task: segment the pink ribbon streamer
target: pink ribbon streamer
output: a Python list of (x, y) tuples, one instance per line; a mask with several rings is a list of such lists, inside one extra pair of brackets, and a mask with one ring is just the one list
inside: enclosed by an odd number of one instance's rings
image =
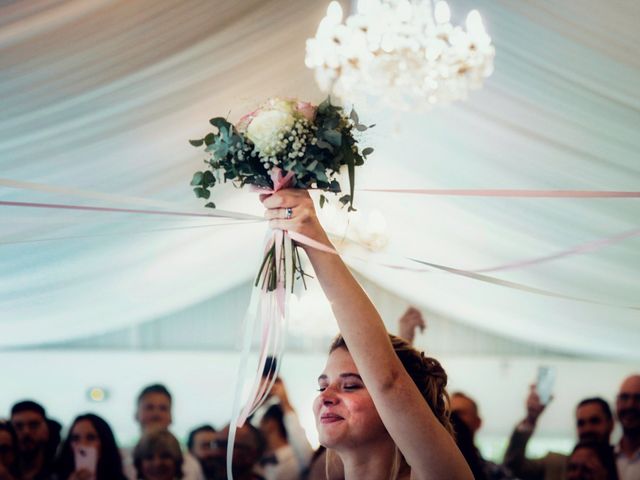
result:
[(561, 294), (555, 292), (534, 287), (473, 272), (449, 267), (421, 260), (409, 258), (411, 261), (453, 274), (492, 284), (499, 286), (543, 296), (575, 301), (586, 303), (618, 308), (633, 310), (640, 310), (640, 306), (632, 305), (620, 305)]
[(107, 207), (87, 206), (71, 204), (40, 203), (28, 202), (0, 201), (0, 205), (12, 207), (21, 207), (51, 209), (102, 212), (109, 212), (169, 216), (194, 217), (217, 218), (231, 218), (239, 220), (265, 220), (258, 217), (239, 212), (235, 212), (220, 210), (213, 211), (210, 213), (204, 213), (154, 210)]
[(640, 198), (640, 191), (599, 191), (577, 190), (543, 190), (521, 189), (378, 189), (368, 188), (358, 190), (368, 192), (389, 193), (412, 194), (435, 196), (460, 196), (483, 197), (500, 197), (523, 198)]
[[(235, 433), (235, 429), (243, 426), (249, 416), (253, 414), (267, 398), (277, 376), (276, 370), (267, 383), (262, 377), (262, 373), (265, 367), (267, 358), (270, 354), (275, 358), (277, 369), (279, 369), (284, 348), (284, 339), (288, 314), (287, 309), (288, 298), (286, 286), (286, 262), (293, 260), (285, 258), (287, 249), (286, 244), (292, 241), (288, 232), (281, 230), (274, 230), (265, 244), (265, 253), (275, 247), (276, 276), (277, 275), (275, 291), (268, 291), (268, 281), (265, 282), (265, 287), (260, 289), (257, 310), (249, 315), (258, 314), (262, 325), (262, 332), (258, 365), (246, 404), (237, 414), (233, 414), (230, 426), (227, 456), (227, 465), (228, 477), (232, 480), (232, 464)], [(273, 189), (257, 188), (252, 189), (261, 193), (270, 194), (289, 187), (293, 181), (294, 175), (292, 171), (283, 176), (282, 169), (274, 168), (271, 173)], [(247, 337), (253, 333), (245, 328), (245, 349), (242, 353), (246, 366), (246, 358), (249, 354), (250, 343)], [(242, 366), (237, 382), (243, 382), (245, 372)], [(241, 389), (236, 387), (236, 397), (234, 405), (240, 401), (239, 394)], [(263, 274), (268, 277), (268, 270)]]
[(640, 229), (625, 232), (621, 234), (590, 242), (550, 255), (529, 259), (512, 262), (487, 268), (470, 270), (470, 272), (479, 273), (485, 273), (511, 270), (530, 266), (537, 265), (562, 258), (579, 254), (583, 254), (593, 252), (605, 247), (633, 237), (640, 236)]

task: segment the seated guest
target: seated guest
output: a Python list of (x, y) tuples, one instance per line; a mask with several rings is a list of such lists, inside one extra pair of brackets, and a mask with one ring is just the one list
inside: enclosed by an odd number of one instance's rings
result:
[(15, 404), (11, 410), (11, 423), (16, 433), (18, 441), (18, 466), (19, 478), (23, 480), (47, 480), (51, 478), (54, 458), (57, 447), (56, 429), (52, 427), (60, 424), (54, 423), (49, 423), (44, 408), (36, 402), (27, 400)]
[(183, 457), (180, 446), (176, 438), (166, 430), (158, 430), (144, 434), (134, 449), (133, 454), (134, 463), (137, 473), (137, 478), (141, 480), (175, 480), (184, 478), (182, 473)]
[[(539, 417), (547, 405), (541, 403), (533, 384), (527, 402), (527, 416), (516, 427), (511, 437), (504, 459), (504, 463), (515, 475), (523, 480), (561, 480), (565, 478), (565, 470), (568, 456), (552, 452), (539, 459), (529, 459), (524, 456), (527, 443), (533, 433)], [(576, 430), (579, 441), (595, 441), (608, 445), (613, 428), (613, 419), (610, 407), (606, 401), (598, 397), (582, 400), (576, 408)]]
[(636, 480), (640, 479), (640, 375), (632, 375), (625, 379), (620, 388), (616, 401), (616, 406), (617, 416), (623, 431), (623, 436), (615, 449), (617, 459), (616, 459), (619, 475), (621, 480)]
[(190, 432), (188, 439), (187, 446), (189, 451), (200, 463), (206, 480), (214, 480), (221, 478), (220, 471), (220, 465), (219, 456), (216, 451), (216, 447), (215, 443), (217, 439), (216, 430), (210, 425), (203, 425)]
[(0, 420), (0, 480), (15, 480), (17, 476), (16, 468), (17, 468), (16, 460), (17, 454), (17, 438), (14, 430), (10, 423)]
[[(172, 422), (172, 397), (166, 386), (159, 384), (154, 384), (146, 387), (142, 390), (137, 399), (135, 418), (139, 425), (143, 435), (156, 431), (163, 430), (168, 430)], [(202, 469), (197, 459), (187, 452), (184, 452), (182, 466), (184, 480), (204, 480)], [(131, 461), (129, 452), (123, 450), (123, 454), (125, 467), (125, 474), (131, 480), (136, 480), (136, 473)]]
[(260, 424), (260, 430), (264, 436), (266, 441), (266, 448), (265, 453), (260, 461), (263, 471), (266, 480), (294, 480), (299, 479), (304, 467), (301, 468), (292, 448), (287, 439), (287, 433), (283, 419), (284, 415), (283, 410), (279, 405), (272, 405), (262, 417)]
[(484, 467), (482, 459), (474, 444), (472, 431), (457, 412), (452, 411), (450, 418), (455, 434), (456, 443), (471, 470), (475, 480), (490, 480), (484, 471)]
[[(263, 430), (261, 421), (266, 412), (270, 410), (272, 406), (277, 406), (282, 413), (280, 423), (276, 428), (270, 428), (269, 433), (272, 442), (282, 442), (278, 438), (278, 428), (284, 434), (285, 442), (288, 446), (287, 455), (291, 457), (288, 461), (290, 465), (297, 465), (296, 479), (307, 470), (314, 452), (307, 438), (306, 434), (294, 409), (289, 400), (285, 385), (281, 378), (277, 377), (274, 382), (265, 402), (259, 407), (249, 420), (254, 427)], [(276, 371), (277, 361), (274, 357), (268, 356), (262, 375), (262, 382), (271, 382)], [(277, 470), (281, 472), (288, 468), (294, 468), (280, 465)], [(272, 478), (269, 474), (264, 473), (267, 479)], [(282, 449), (280, 455), (285, 455), (285, 449)], [(273, 422), (267, 424), (272, 427)], [(273, 467), (267, 470), (273, 471)]]
[(590, 440), (592, 441), (581, 441), (574, 449), (568, 459), (566, 471), (566, 480), (618, 480), (618, 476), (616, 468), (615, 459), (612, 448), (606, 444), (601, 442)]
[[(94, 414), (86, 414), (77, 417), (73, 422), (68, 435), (62, 446), (56, 466), (57, 480), (125, 480), (121, 458), (113, 433), (106, 421)], [(92, 468), (87, 464), (77, 464), (76, 460), (84, 453), (87, 457)], [(93, 450), (94, 454), (85, 452)]]
[(466, 427), (463, 432), (459, 423), (456, 432), (456, 443), (467, 460), (476, 480), (482, 478), (493, 480), (514, 478), (510, 471), (505, 467), (484, 459), (475, 445), (475, 435), (482, 425), (482, 420), (479, 414), (477, 403), (472, 398), (461, 392), (456, 392), (451, 395), (451, 410)]
[[(266, 448), (266, 442), (261, 432), (248, 422), (236, 430), (236, 436), (233, 450), (232, 467), (234, 480), (265, 480), (258, 472), (260, 468), (259, 461), (263, 456)], [(219, 463), (222, 467), (220, 480), (227, 480), (226, 459), (228, 446), (229, 424), (220, 431), (216, 434), (218, 439), (214, 443), (216, 450), (214, 454), (218, 459)]]

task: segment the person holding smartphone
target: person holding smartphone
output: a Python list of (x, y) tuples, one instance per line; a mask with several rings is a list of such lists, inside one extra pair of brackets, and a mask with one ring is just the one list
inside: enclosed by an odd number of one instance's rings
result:
[[(530, 459), (525, 456), (526, 445), (534, 432), (539, 418), (553, 397), (549, 396), (546, 404), (542, 402), (536, 385), (531, 385), (529, 395), (526, 403), (527, 415), (516, 427), (510, 439), (504, 458), (504, 465), (508, 468), (519, 478), (523, 480), (565, 480), (568, 456), (559, 453), (550, 452), (542, 458)], [(599, 397), (583, 399), (576, 407), (576, 431), (579, 442), (590, 441), (609, 446), (610, 436), (614, 427), (612, 412), (607, 402)]]
[(112, 430), (106, 421), (97, 415), (89, 413), (77, 417), (73, 422), (56, 463), (56, 480), (126, 480), (123, 470), (122, 461)]

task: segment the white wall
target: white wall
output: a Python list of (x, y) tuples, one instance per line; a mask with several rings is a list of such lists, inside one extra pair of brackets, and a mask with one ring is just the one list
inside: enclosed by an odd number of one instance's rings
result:
[[(0, 417), (7, 416), (12, 403), (24, 398), (33, 398), (43, 403), (52, 417), (67, 425), (77, 413), (92, 411), (104, 416), (113, 427), (120, 442), (125, 445), (135, 442), (138, 433), (133, 418), (135, 398), (141, 387), (152, 382), (164, 382), (174, 394), (174, 432), (183, 439), (192, 427), (205, 422), (220, 426), (229, 420), (239, 355), (232, 353), (132, 352), (50, 351), (0, 352), (0, 363), (3, 367), (0, 395)], [(529, 383), (534, 379), (540, 359), (517, 357), (477, 357), (448, 356), (440, 358), (449, 374), (451, 391), (462, 390), (477, 399), (484, 422), (479, 439), (485, 452), (492, 457), (498, 456), (511, 429), (524, 413), (524, 401)], [(561, 449), (569, 448), (573, 441), (573, 408), (581, 398), (598, 395), (612, 401), (623, 376), (640, 369), (632, 364), (545, 358), (543, 363), (557, 365), (558, 374), (555, 398), (542, 418), (533, 450), (544, 450), (548, 446)], [(310, 406), (316, 394), (316, 378), (323, 368), (326, 357), (322, 354), (289, 354), (284, 357), (282, 373), (292, 400), (313, 442), (316, 436)], [(94, 403), (87, 398), (87, 391), (92, 385), (108, 389), (110, 396), (104, 403)]]

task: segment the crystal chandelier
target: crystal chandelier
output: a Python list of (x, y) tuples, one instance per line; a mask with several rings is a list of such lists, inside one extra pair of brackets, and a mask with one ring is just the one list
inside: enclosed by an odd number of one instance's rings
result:
[(470, 89), (477, 89), (492, 72), (495, 50), (485, 30), (479, 12), (473, 9), (466, 18), (466, 29), (450, 24), (450, 9), (445, 1), (438, 1), (433, 9), (431, 1), (385, 0), (358, 0), (356, 13), (342, 22), (342, 10), (338, 2), (332, 0), (325, 16), (320, 23), (315, 37), (307, 40), (305, 64), (315, 71), (315, 76), (321, 90), (351, 101), (368, 97), (399, 110), (419, 109), (464, 98)]

